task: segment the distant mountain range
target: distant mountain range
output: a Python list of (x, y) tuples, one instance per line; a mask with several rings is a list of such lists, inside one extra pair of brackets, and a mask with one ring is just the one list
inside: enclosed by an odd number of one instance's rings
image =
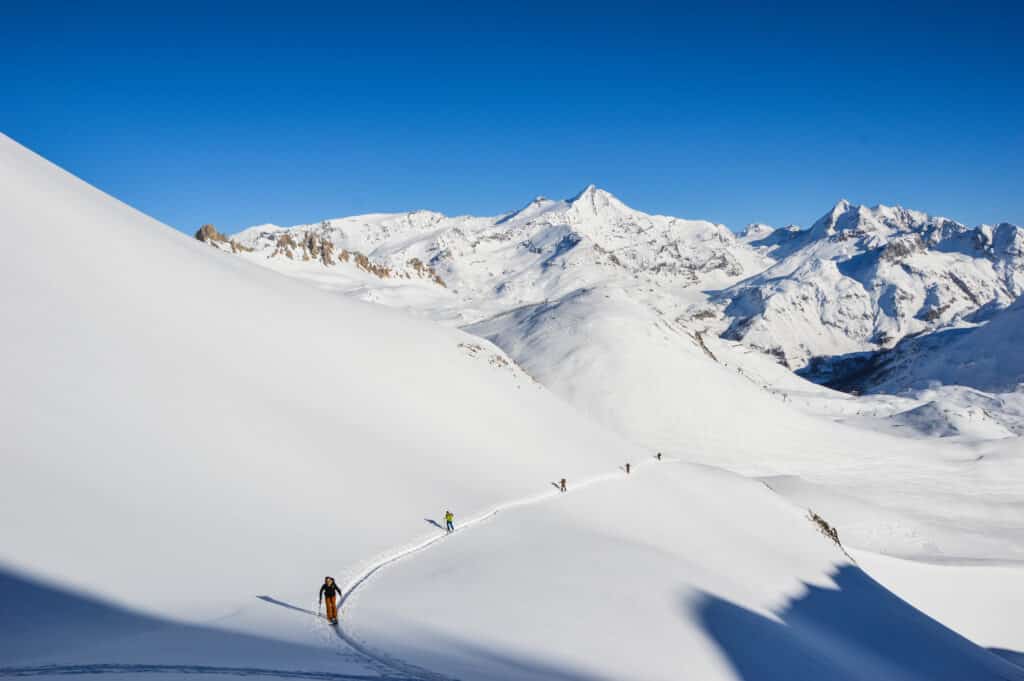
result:
[[(582, 291), (613, 290), (616, 302), (623, 296), (695, 338), (719, 335), (767, 354), (810, 379), (847, 389), (899, 391), (922, 383), (925, 373), (901, 369), (912, 355), (964, 354), (966, 339), (986, 336), (969, 329), (1009, 314), (992, 329), (1019, 326), (1019, 313), (1003, 313), (1024, 292), (1024, 228), (1007, 223), (970, 228), (953, 220), (899, 207), (853, 205), (842, 199), (808, 229), (750, 225), (739, 235), (713, 222), (647, 214), (629, 207), (609, 193), (592, 185), (568, 200), (537, 198), (517, 210), (491, 217), (450, 216), (428, 211), (353, 216), (291, 227), (261, 224), (227, 238), (208, 226), (196, 236), (208, 243), (287, 274), (314, 281), (322, 287), (459, 326), (476, 324), (531, 306), (555, 304)], [(931, 371), (935, 378), (1003, 389), (1024, 381), (1024, 376), (1001, 373), (998, 381), (979, 381), (973, 371)]]
[(773, 354), (792, 368), (803, 368), (814, 359), (891, 348), (903, 338), (956, 325), (983, 322), (1015, 300), (1024, 289), (1024, 229), (1007, 223), (969, 228), (952, 220), (898, 207), (876, 206), (871, 208), (840, 201), (808, 230), (790, 229), (778, 231), (763, 228), (746, 232), (742, 241), (776, 261), (763, 271), (713, 296), (730, 322), (723, 335)]

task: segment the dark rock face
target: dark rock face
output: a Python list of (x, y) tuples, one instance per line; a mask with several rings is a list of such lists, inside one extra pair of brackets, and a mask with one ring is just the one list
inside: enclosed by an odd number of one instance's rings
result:
[(417, 274), (421, 277), (429, 279), (443, 287), (447, 287), (443, 280), (432, 267), (423, 263), (420, 259), (414, 257), (407, 262), (408, 266)]
[(197, 231), (194, 236), (198, 240), (205, 243), (216, 242), (228, 243), (229, 241), (226, 236), (218, 232), (213, 224), (204, 224)]
[(291, 235), (287, 233), (284, 233), (278, 238), (274, 252), (272, 253), (270, 257), (276, 257), (280, 255), (284, 255), (290, 259), (294, 259), (294, 253), (297, 248), (297, 245)]
[(883, 249), (880, 257), (884, 260), (891, 262), (898, 262), (916, 253), (923, 252), (928, 249), (921, 237), (917, 234), (912, 234), (907, 236), (890, 241)]

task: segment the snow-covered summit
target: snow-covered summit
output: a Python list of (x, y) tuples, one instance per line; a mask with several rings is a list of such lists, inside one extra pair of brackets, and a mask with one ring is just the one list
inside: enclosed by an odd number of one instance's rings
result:
[(612, 215), (621, 216), (635, 216), (638, 212), (629, 207), (608, 191), (599, 188), (591, 183), (575, 196), (568, 200), (569, 205), (581, 218), (588, 217), (596, 218), (600, 217), (607, 218)]
[(931, 216), (926, 213), (897, 206), (876, 205), (872, 207), (851, 204), (847, 199), (840, 199), (833, 208), (812, 225), (809, 236), (812, 240), (824, 238), (841, 241), (857, 239), (867, 248), (875, 247), (895, 237), (915, 232), (928, 243), (936, 243), (956, 233), (967, 231), (968, 227), (947, 218)]

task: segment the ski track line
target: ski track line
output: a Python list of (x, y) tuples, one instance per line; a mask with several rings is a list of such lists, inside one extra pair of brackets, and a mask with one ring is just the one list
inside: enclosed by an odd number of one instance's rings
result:
[(50, 665), (30, 667), (0, 667), (0, 677), (20, 677), (58, 675), (131, 674), (191, 674), (271, 677), (293, 679), (308, 679), (322, 681), (397, 681), (420, 681), (417, 678), (334, 673), (326, 672), (287, 670), (241, 667), (228, 667), (197, 665), (125, 664), (80, 664), (78, 665)]
[[(354, 592), (380, 570), (430, 547), (447, 538), (449, 533), (443, 533), (399, 550), (371, 565), (349, 582), (342, 592), (338, 605), (339, 625), (329, 628), (352, 649), (364, 657), (369, 667), (379, 669), (379, 675), (373, 675), (223, 666), (153, 664), (91, 664), (0, 667), (0, 677), (25, 677), (54, 675), (153, 674), (256, 676), (323, 681), (455, 681), (450, 677), (435, 673), (375, 651), (356, 639), (343, 628), (341, 615), (345, 605)], [(537, 503), (560, 496), (562, 491), (545, 492), (502, 504), (464, 522), (452, 534), (472, 528), (496, 516), (499, 512)], [(614, 472), (592, 477), (572, 486), (572, 492), (598, 483), (626, 477), (626, 473), (620, 469)], [(666, 459), (660, 463), (678, 463), (679, 459)], [(647, 466), (652, 462), (643, 462), (633, 467)], [(398, 672), (399, 677), (388, 672)]]
[[(426, 549), (449, 537), (449, 533), (445, 532), (421, 542), (407, 546), (371, 565), (351, 580), (343, 590), (338, 605), (338, 625), (333, 627), (337, 636), (352, 648), (370, 660), (402, 674), (406, 674), (425, 681), (456, 681), (449, 677), (417, 667), (373, 650), (345, 630), (343, 609), (354, 592), (380, 570)], [(545, 492), (515, 500), (497, 506), (460, 524), (451, 534), (468, 530), (494, 517), (500, 512), (545, 501), (595, 484), (625, 477), (629, 474), (618, 468), (615, 472), (598, 475), (573, 485), (572, 490), (564, 493), (559, 491)], [(679, 459), (665, 458), (657, 463), (679, 463)], [(633, 464), (633, 468), (645, 467), (655, 462), (644, 462)]]

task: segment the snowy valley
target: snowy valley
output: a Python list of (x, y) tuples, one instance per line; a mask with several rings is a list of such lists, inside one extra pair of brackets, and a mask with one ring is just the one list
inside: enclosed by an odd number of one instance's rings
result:
[[(502, 216), (448, 216), (428, 211), (348, 217), (292, 227), (260, 225), (226, 236), (209, 226), (192, 240), (90, 186), (0, 135), (0, 222), (37, 256), (12, 258), (3, 270), (3, 488), (0, 497), (0, 676), (242, 676), (347, 680), (579, 681), (699, 679), (703, 681), (1024, 679), (1024, 298), (1024, 229), (1009, 224), (973, 227), (906, 209), (839, 204), (807, 230), (753, 226), (740, 236), (718, 223), (642, 213), (593, 185), (566, 201), (540, 198)], [(316, 588), (325, 573), (342, 584), (341, 625), (332, 628), (317, 613)], [(439, 523), (446, 508), (455, 512), (455, 532), (446, 536)]]

